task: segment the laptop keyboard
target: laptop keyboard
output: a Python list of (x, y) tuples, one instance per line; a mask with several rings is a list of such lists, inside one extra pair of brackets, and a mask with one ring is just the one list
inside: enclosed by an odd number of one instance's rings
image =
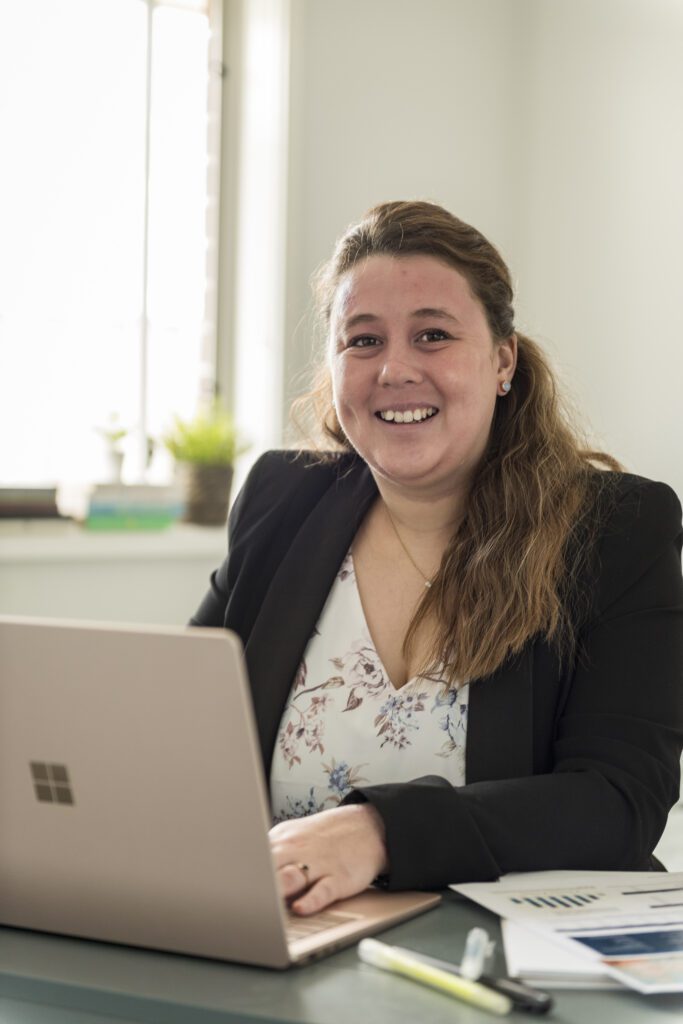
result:
[(289, 942), (306, 938), (334, 927), (358, 920), (360, 915), (333, 911), (323, 911), (310, 917), (301, 917), (288, 913), (286, 917), (286, 937)]

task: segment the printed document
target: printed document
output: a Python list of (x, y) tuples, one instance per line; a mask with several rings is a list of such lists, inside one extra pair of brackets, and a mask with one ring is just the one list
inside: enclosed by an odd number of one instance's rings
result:
[(683, 992), (683, 873), (550, 871), (507, 875), (495, 882), (452, 885), (452, 889), (498, 914), (554, 941), (573, 954), (579, 953), (608, 975), (642, 993)]

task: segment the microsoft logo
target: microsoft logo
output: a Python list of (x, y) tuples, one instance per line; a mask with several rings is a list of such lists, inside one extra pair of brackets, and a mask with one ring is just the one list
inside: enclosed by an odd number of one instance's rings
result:
[(74, 805), (73, 795), (66, 766), (64, 765), (39, 762), (31, 762), (30, 767), (35, 793), (38, 801), (68, 805)]

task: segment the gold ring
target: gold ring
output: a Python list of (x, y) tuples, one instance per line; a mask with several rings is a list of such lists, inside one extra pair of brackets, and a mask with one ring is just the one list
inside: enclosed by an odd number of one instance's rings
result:
[(298, 862), (296, 865), (297, 867), (302, 873), (304, 876), (307, 889), (310, 885), (309, 870), (309, 866), (304, 863)]

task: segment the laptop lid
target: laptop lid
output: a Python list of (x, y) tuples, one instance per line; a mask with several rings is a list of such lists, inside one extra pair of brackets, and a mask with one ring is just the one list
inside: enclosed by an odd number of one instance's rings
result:
[(328, 934), (303, 934), (288, 945), (284, 908), (278, 892), (268, 838), (270, 815), (240, 640), (226, 630), (90, 624), (0, 616), (0, 922), (8, 925), (275, 967), (285, 967), (294, 959), (307, 959), (432, 906), (439, 898), (428, 894), (364, 894), (333, 909)]

